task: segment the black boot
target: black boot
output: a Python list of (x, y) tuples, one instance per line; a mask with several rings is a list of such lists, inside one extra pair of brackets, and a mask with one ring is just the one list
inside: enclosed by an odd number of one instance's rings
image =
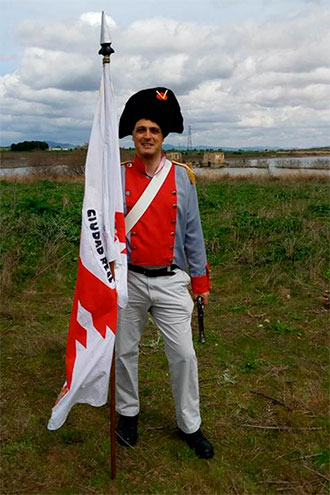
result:
[(197, 456), (202, 459), (211, 459), (214, 455), (214, 451), (212, 445), (203, 434), (199, 428), (195, 433), (187, 434), (183, 432), (183, 431), (179, 429), (179, 437), (186, 442), (191, 449), (194, 449)]
[(135, 445), (137, 443), (138, 435), (137, 427), (138, 421), (138, 415), (132, 417), (128, 416), (124, 416), (120, 415), (119, 420), (116, 431), (118, 443), (123, 446), (128, 447)]

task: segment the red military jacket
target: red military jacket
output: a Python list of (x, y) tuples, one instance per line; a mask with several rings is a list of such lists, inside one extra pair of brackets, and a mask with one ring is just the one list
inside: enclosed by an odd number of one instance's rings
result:
[[(172, 163), (171, 169), (160, 189), (150, 205), (127, 236), (128, 263), (145, 266), (166, 266), (174, 264), (183, 269), (190, 272), (193, 293), (201, 293), (206, 292), (210, 289), (209, 274), (199, 213), (196, 190), (191, 170), (184, 164)], [(146, 174), (144, 164), (136, 156), (134, 161), (122, 163), (122, 173), (125, 215), (131, 210), (140, 197), (152, 178)]]

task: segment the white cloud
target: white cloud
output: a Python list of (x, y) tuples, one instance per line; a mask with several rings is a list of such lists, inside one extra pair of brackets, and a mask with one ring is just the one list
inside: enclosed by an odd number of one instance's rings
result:
[[(18, 35), (23, 45), (30, 47), (35, 47), (72, 53), (78, 53), (82, 56), (89, 54), (95, 53), (95, 47), (98, 46), (100, 34), (100, 26), (101, 20), (99, 12), (88, 12), (81, 14), (79, 18), (73, 21), (68, 20), (67, 22), (32, 20), (22, 22), (17, 29)], [(107, 23), (112, 33), (116, 30), (116, 22), (110, 17), (106, 15)]]
[[(80, 21), (81, 21), (90, 25), (91, 26), (95, 26), (99, 27), (100, 25), (100, 13), (98, 12), (85, 12), (87, 13), (83, 13), (80, 17)], [(105, 18), (108, 26), (110, 30), (113, 30), (116, 26), (116, 24), (114, 20), (109, 16), (105, 15)]]
[(20, 67), (20, 76), (21, 82), (37, 90), (39, 89), (52, 88), (62, 89), (72, 91), (89, 91), (95, 89), (98, 83), (99, 78), (97, 65), (93, 58), (85, 56), (78, 56), (73, 53), (67, 53), (59, 51), (46, 50), (42, 48), (26, 48), (25, 55)]
[[(143, 88), (161, 85), (170, 87), (177, 93), (185, 118), (186, 128), (191, 124), (195, 144), (234, 146), (261, 144), (286, 146), (327, 144), (328, 139), (326, 111), (329, 98), (329, 37), (324, 6), (313, 6), (284, 18), (273, 14), (264, 22), (248, 20), (244, 22), (218, 25), (183, 21), (162, 17), (137, 20), (122, 28), (109, 18), (115, 53), (112, 58), (112, 69), (120, 112), (129, 95)], [(65, 141), (80, 143), (88, 140), (101, 72), (101, 58), (97, 54), (99, 42), (100, 14), (92, 11), (80, 14), (74, 21), (27, 21), (21, 24), (19, 32), (25, 50), (17, 70), (0, 78), (0, 93), (3, 102), (2, 113), (6, 126), (6, 133), (3, 137), (7, 142), (21, 138), (45, 138), (57, 141), (65, 135)], [(186, 143), (186, 136), (169, 136), (168, 141)]]

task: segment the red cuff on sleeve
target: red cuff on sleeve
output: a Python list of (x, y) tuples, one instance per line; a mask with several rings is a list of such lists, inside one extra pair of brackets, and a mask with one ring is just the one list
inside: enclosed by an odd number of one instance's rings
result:
[(206, 274), (201, 276), (196, 277), (194, 276), (191, 277), (191, 282), (192, 292), (195, 294), (201, 294), (207, 292), (209, 292), (211, 287), (210, 283), (209, 266), (208, 264), (206, 267)]

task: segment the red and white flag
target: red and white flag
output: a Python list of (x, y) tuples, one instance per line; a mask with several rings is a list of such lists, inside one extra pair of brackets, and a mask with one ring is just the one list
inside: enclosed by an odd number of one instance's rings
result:
[[(77, 403), (85, 403), (95, 406), (102, 406), (107, 402), (110, 372), (117, 322), (117, 306), (125, 307), (127, 300), (127, 264), (120, 164), (117, 115), (110, 71), (110, 63), (104, 63), (101, 83), (96, 112), (94, 118), (86, 162), (85, 179), (85, 191), (82, 212), (82, 224), (77, 279), (68, 336), (66, 354), (66, 379), (52, 412), (48, 425), (48, 430), (56, 430), (63, 425), (72, 407)], [(114, 261), (115, 280), (108, 265)]]

